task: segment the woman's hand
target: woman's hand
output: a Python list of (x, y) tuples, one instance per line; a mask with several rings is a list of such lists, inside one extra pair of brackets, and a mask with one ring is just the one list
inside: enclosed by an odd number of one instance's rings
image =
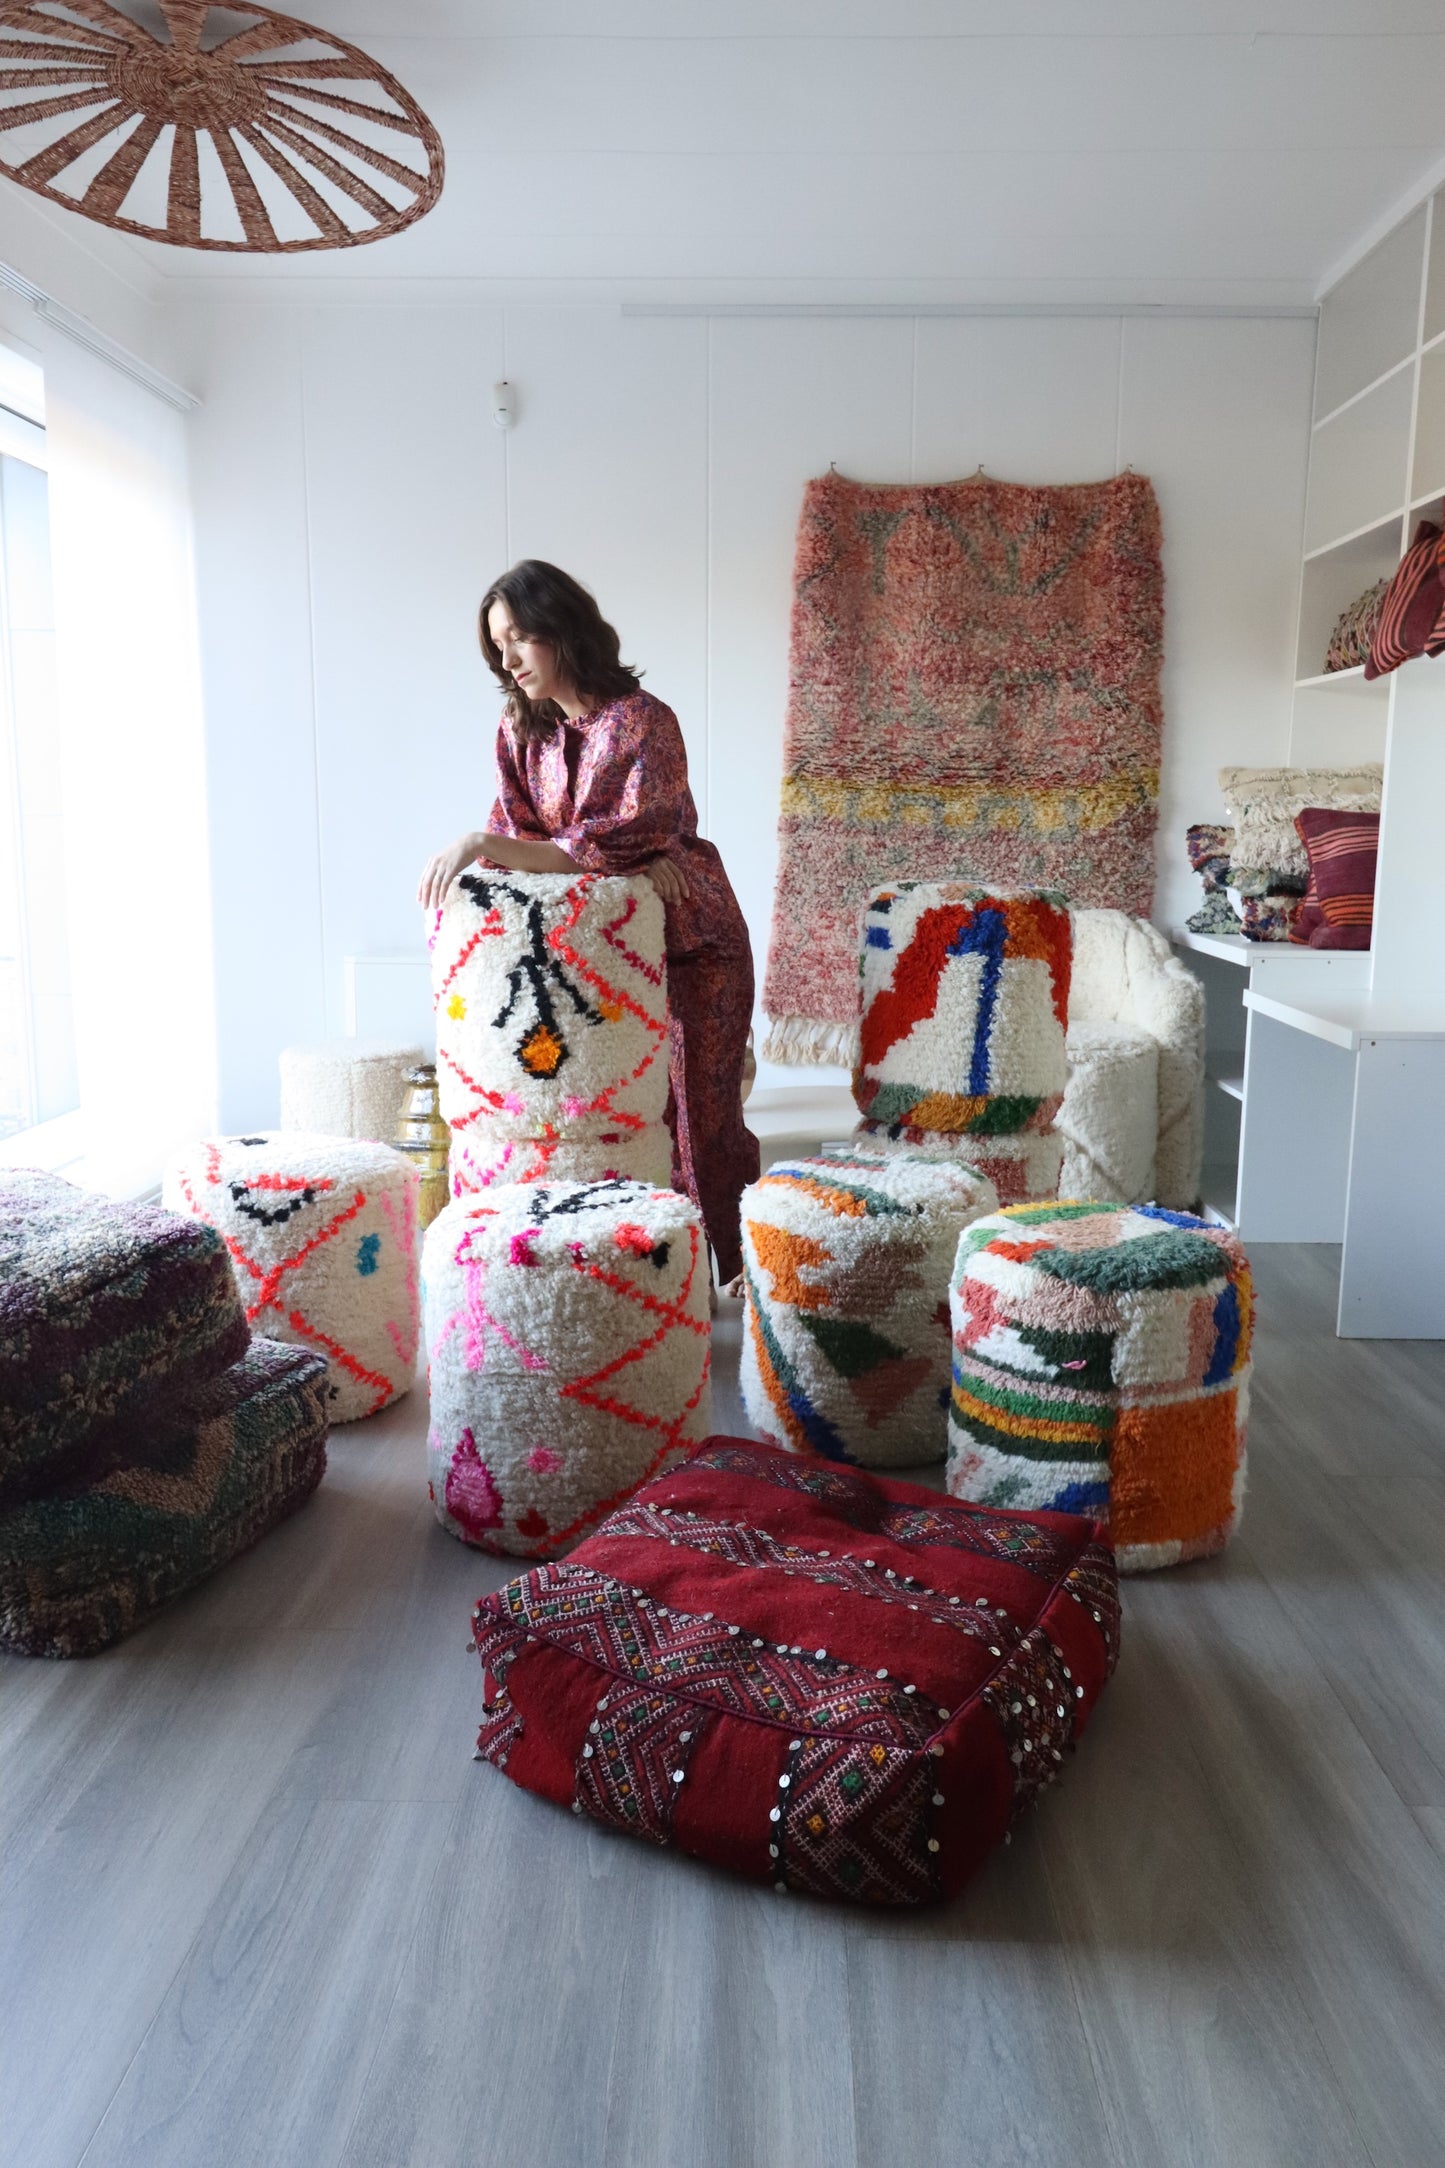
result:
[(643, 870), (664, 905), (685, 900), (691, 895), (688, 883), (679, 868), (668, 857), (660, 856), (652, 861)]
[(486, 839), (482, 833), (471, 832), (458, 838), (429, 860), (419, 882), (418, 901), (425, 909), (440, 909), (450, 887), (457, 876), (480, 855)]

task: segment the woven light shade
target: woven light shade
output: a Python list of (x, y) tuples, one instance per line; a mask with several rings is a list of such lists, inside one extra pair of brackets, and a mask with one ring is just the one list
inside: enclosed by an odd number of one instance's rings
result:
[(276, 253), (355, 246), (399, 231), (428, 211), (442, 190), (444, 152), (435, 128), (401, 85), (358, 48), (292, 18), (263, 8), (212, 8), (206, 0), (130, 0), (134, 14), (101, 0), (30, 0), (0, 7), (0, 171), (57, 204), (126, 233), (197, 249)]

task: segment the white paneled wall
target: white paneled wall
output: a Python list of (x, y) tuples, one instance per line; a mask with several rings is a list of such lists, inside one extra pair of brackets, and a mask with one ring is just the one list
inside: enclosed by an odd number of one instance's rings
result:
[[(1065, 482), (1100, 478), (1127, 461), (1153, 476), (1163, 505), (1166, 579), (1166, 726), (1157, 918), (1171, 924), (1196, 905), (1181, 828), (1218, 813), (1217, 765), (1286, 757), (1313, 348), (1309, 322), (1265, 319), (640, 317), (607, 309), (341, 306), (305, 310), (209, 305), (186, 312), (185, 358), (206, 403), (195, 424), (198, 542), (210, 731), (223, 1119), (229, 1126), (273, 1119), (278, 1046), (342, 1026), (342, 960), (348, 953), (399, 954), (418, 946), (415, 876), (430, 849), (486, 816), (497, 697), (474, 649), (474, 604), (491, 574), (523, 553), (553, 557), (592, 585), (650, 686), (680, 713), (703, 827), (719, 845), (749, 921), (761, 980), (771, 903), (794, 530), (804, 481), (830, 464), (862, 480), (950, 479), (983, 464), (1001, 478)], [(490, 425), (489, 389), (504, 372), (516, 386), (518, 424), (505, 438)]]

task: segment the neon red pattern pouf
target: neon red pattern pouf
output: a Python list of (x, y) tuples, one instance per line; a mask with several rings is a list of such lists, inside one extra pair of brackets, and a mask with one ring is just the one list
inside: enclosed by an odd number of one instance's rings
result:
[(954, 1895), (1012, 1823), (1060, 1773), (1117, 1661), (1118, 1607), (1114, 1558), (1099, 1526), (1083, 1516), (1017, 1513), (962, 1505), (932, 1492), (734, 1439), (713, 1439), (614, 1513), (566, 1561), (537, 1568), (482, 1600), (472, 1614), (486, 1697), (478, 1751), (522, 1787), (607, 1825), (788, 1890), (904, 1906)]

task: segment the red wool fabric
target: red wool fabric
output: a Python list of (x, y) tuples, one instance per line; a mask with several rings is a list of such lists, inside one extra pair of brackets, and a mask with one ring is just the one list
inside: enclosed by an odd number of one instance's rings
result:
[(1440, 561), (1440, 547), (1445, 538), (1439, 525), (1427, 520), (1419, 523), (1414, 539), (1393, 576), (1380, 609), (1363, 674), (1368, 681), (1399, 667), (1403, 662), (1445, 645), (1445, 598)]
[(479, 1751), (518, 1784), (582, 1815), (785, 1889), (898, 1906), (951, 1897), (1064, 1765), (1117, 1659), (1119, 1615), (1114, 1557), (1100, 1524), (1081, 1516), (988, 1509), (738, 1439), (711, 1438), (681, 1467), (647, 1485), (573, 1553), (516, 1579), (477, 1605), (472, 1620), (485, 1680)]
[(1295, 817), (1295, 827), (1308, 853), (1311, 885), (1315, 891), (1326, 928), (1332, 935), (1349, 934), (1350, 940), (1317, 940), (1311, 932), (1311, 946), (1368, 946), (1372, 927), (1380, 822), (1379, 813), (1307, 808)]

